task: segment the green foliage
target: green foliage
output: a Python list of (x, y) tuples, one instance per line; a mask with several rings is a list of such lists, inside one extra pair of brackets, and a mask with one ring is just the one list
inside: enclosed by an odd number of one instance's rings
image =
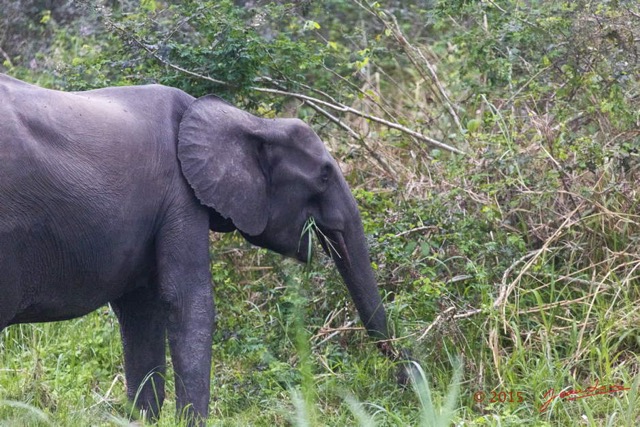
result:
[[(393, 384), (395, 365), (376, 354), (358, 326), (354, 309), (328, 259), (321, 257), (311, 271), (273, 254), (250, 249), (238, 236), (216, 236), (211, 251), (219, 318), (215, 341), (212, 416), (225, 425), (418, 425), (425, 422), (424, 407), (448, 408), (454, 423), (468, 425), (572, 425), (579, 419), (586, 425), (635, 425), (639, 415), (637, 374), (640, 343), (638, 328), (638, 156), (640, 116), (640, 22), (637, 1), (397, 1), (371, 2), (336, 0), (317, 2), (73, 2), (0, 2), (0, 71), (49, 87), (80, 90), (110, 85), (162, 83), (182, 88), (195, 96), (213, 92), (266, 117), (296, 114), (313, 124), (343, 168), (359, 204), (376, 271), (399, 346), (411, 349), (427, 374), (422, 391), (416, 395)], [(0, 419), (34, 425), (121, 425), (132, 415), (125, 403), (117, 325), (106, 309), (79, 320), (60, 324), (11, 327), (0, 334)], [(628, 391), (571, 401), (558, 399), (545, 414), (539, 411), (545, 391), (583, 388), (595, 384), (624, 384)], [(367, 118), (324, 108), (335, 116), (273, 91), (290, 91), (361, 111)], [(403, 126), (465, 150), (467, 156), (452, 155), (407, 134)], [(475, 401), (477, 391), (522, 392), (523, 402)], [(457, 402), (450, 383), (453, 355), (464, 355), (464, 372)], [(173, 425), (174, 396), (170, 392), (161, 425)], [(400, 126), (392, 129), (370, 118), (379, 116)], [(361, 137), (351, 140), (337, 120)]]

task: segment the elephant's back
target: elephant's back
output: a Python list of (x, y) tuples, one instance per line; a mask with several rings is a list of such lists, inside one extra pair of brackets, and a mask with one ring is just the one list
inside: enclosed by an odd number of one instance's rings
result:
[[(143, 130), (121, 131), (127, 120), (115, 107), (110, 110), (103, 105), (66, 93), (28, 88), (11, 90), (14, 100), (3, 104), (1, 115), (6, 118), (0, 124), (0, 201), (5, 207), (21, 203), (42, 204), (50, 198), (59, 202), (71, 202), (83, 199), (88, 204), (115, 193), (124, 193), (135, 172), (126, 166), (136, 156), (142, 157), (129, 141), (140, 141), (144, 134)], [(3, 210), (0, 206), (0, 216)]]
[(138, 155), (146, 159), (153, 159), (154, 155), (167, 156), (157, 152), (169, 149), (175, 151), (178, 126), (183, 113), (194, 98), (177, 89), (158, 85), (115, 87), (79, 92), (66, 92), (41, 88), (0, 74), (0, 156), (25, 153), (33, 157), (71, 157), (75, 160), (86, 160), (105, 164), (122, 163), (123, 159)]
[[(37, 230), (43, 226), (52, 228), (45, 231), (65, 237), (62, 228), (90, 235), (89, 229), (102, 230), (114, 239), (125, 239), (118, 234), (134, 226), (139, 238), (151, 233), (179, 168), (172, 134), (177, 134), (178, 123), (172, 124), (167, 112), (153, 105), (154, 88), (118, 88), (72, 93), (40, 88), (0, 75), (0, 209), (0, 240), (15, 230)], [(149, 104), (144, 110), (135, 104)]]
[[(159, 173), (170, 173), (178, 167), (175, 149), (181, 106), (173, 100), (163, 96), (162, 87), (152, 86), (112, 88), (72, 93), (39, 88), (4, 76), (0, 76), (0, 155), (0, 199), (19, 188), (27, 190), (34, 185), (58, 192), (112, 196), (119, 194), (129, 196), (138, 183), (150, 180)], [(166, 87), (165, 92), (175, 95), (176, 91)], [(182, 92), (185, 103), (190, 97)], [(162, 179), (154, 179), (158, 184), (162, 184)]]

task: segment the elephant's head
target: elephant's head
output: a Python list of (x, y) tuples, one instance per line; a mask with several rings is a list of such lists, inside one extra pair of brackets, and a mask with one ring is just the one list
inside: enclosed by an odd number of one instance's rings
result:
[[(183, 172), (200, 202), (209, 207), (219, 230), (226, 231), (235, 227), (251, 243), (303, 261), (307, 259), (309, 234), (302, 233), (309, 218), (313, 218), (319, 230), (318, 237), (326, 252), (330, 253), (349, 290), (369, 334), (379, 339), (389, 339), (385, 314), (370, 262), (363, 229), (356, 203), (336, 163), (328, 153), (323, 143), (308, 125), (297, 119), (262, 119), (236, 108), (213, 96), (208, 96), (195, 101), (184, 115), (180, 126), (178, 152)], [(391, 347), (381, 343), (380, 348), (391, 356)]]

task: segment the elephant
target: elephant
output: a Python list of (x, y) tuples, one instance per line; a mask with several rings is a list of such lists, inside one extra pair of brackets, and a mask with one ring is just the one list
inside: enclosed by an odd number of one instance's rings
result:
[(165, 351), (167, 338), (176, 378), (176, 402), (179, 413), (186, 413), (196, 425), (205, 421), (208, 411), (215, 311), (209, 253), (209, 232), (238, 232), (251, 244), (306, 262), (310, 230), (304, 224), (313, 217), (319, 242), (332, 259), (344, 281), (366, 330), (387, 357), (394, 357), (385, 311), (371, 265), (366, 240), (357, 204), (337, 164), (312, 128), (299, 119), (257, 117), (213, 95), (195, 98), (179, 89), (156, 84), (105, 88), (79, 92), (65, 92), (41, 88), (0, 73), (0, 329), (19, 323), (60, 321), (80, 317), (109, 303), (118, 319), (123, 347), (127, 394), (139, 409), (156, 418), (164, 400)]

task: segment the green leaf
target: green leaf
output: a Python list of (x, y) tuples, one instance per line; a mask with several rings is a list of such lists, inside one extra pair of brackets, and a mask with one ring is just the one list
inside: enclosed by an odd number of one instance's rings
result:
[(475, 132), (479, 129), (481, 125), (481, 121), (478, 119), (473, 119), (468, 121), (466, 126), (467, 130), (471, 133)]
[(321, 28), (320, 24), (316, 22), (311, 20), (307, 20), (304, 25), (303, 28), (303, 30), (316, 30)]
[(145, 10), (152, 13), (156, 11), (157, 5), (155, 0), (141, 0), (141, 8)]
[(41, 24), (47, 24), (51, 19), (51, 11), (49, 10), (44, 10), (42, 13), (42, 15), (40, 21)]

